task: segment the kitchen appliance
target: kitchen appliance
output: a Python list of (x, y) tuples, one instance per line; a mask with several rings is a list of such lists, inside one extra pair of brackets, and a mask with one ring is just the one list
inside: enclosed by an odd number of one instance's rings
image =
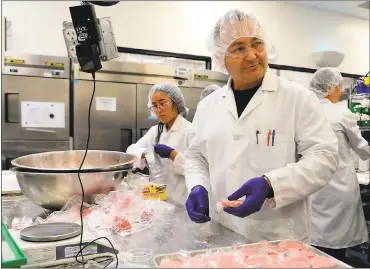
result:
[[(10, 229), (9, 232), (19, 247), (23, 252), (27, 259), (27, 264), (21, 267), (55, 267), (69, 264), (75, 262), (75, 255), (80, 251), (79, 243), (80, 239), (78, 236), (73, 238), (52, 242), (31, 242), (25, 241), (20, 238), (20, 231)], [(114, 252), (107, 241), (103, 240), (98, 240), (98, 241), (89, 245), (83, 252), (85, 260), (98, 259), (96, 258), (105, 259), (115, 258)], [(89, 242), (96, 238), (88, 229), (84, 230), (82, 245), (84, 247)]]
[(6, 53), (4, 60), (4, 65), (2, 73), (2, 170), (8, 170), (12, 159), (29, 154), (55, 150), (67, 150), (72, 148), (70, 136), (70, 101), (69, 97), (70, 85), (70, 63), (69, 58), (34, 55), (24, 55), (12, 54)]

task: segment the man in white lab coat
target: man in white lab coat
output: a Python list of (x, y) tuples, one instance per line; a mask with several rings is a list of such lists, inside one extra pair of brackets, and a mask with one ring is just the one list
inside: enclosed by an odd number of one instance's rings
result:
[(326, 116), (332, 127), (338, 139), (339, 145), (339, 166), (333, 177), (329, 183), (311, 196), (312, 206), (312, 244), (334, 257), (345, 262), (345, 258), (346, 248), (355, 246), (368, 241), (368, 233), (361, 201), (359, 184), (357, 178), (355, 168), (351, 156), (351, 149), (353, 149), (363, 161), (369, 159), (370, 153), (370, 148), (367, 141), (362, 137), (361, 132), (357, 124), (357, 117), (347, 107), (343, 106), (338, 103), (340, 97), (342, 93), (341, 84), (343, 79), (339, 71), (333, 68), (321, 68), (314, 75), (309, 87), (320, 99), (322, 106), (322, 113)]
[[(230, 10), (218, 20), (208, 40), (207, 45), (216, 64), (226, 73), (230, 73), (230, 78), (226, 86), (199, 102), (193, 122), (193, 139), (185, 155), (185, 177), (189, 195), (186, 204), (189, 217), (195, 222), (200, 223), (208, 222), (210, 218), (254, 241), (264, 240), (295, 239), (309, 242), (310, 224), (308, 196), (327, 184), (337, 168), (338, 160), (338, 144), (336, 136), (322, 113), (318, 98), (304, 86), (279, 78), (269, 70), (263, 30), (255, 17), (238, 10)], [(211, 213), (217, 202), (225, 198), (244, 201), (241, 206), (234, 208), (225, 208), (221, 214)]]

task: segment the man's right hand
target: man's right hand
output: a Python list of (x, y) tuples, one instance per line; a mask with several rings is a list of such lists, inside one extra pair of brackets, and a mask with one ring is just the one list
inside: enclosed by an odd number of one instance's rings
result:
[(210, 221), (211, 219), (209, 216), (209, 202), (208, 193), (206, 189), (202, 186), (200, 185), (196, 185), (198, 186), (193, 187), (186, 202), (186, 208), (189, 216), (192, 221), (198, 223), (204, 223)]

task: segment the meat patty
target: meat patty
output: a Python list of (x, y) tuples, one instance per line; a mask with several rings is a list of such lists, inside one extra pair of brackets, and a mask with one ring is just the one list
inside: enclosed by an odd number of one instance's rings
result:
[(318, 255), (310, 259), (311, 266), (314, 268), (332, 268), (336, 267), (336, 263), (335, 260), (329, 257), (321, 256)]
[(279, 247), (282, 249), (297, 249), (299, 250), (304, 248), (304, 244), (300, 242), (296, 241), (288, 240), (287, 241), (283, 241), (279, 243)]

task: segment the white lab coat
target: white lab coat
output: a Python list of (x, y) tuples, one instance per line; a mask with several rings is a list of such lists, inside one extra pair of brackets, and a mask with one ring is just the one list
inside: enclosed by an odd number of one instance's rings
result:
[[(256, 242), (261, 240), (298, 239), (309, 243), (310, 223), (308, 197), (326, 184), (335, 172), (338, 161), (338, 144), (336, 136), (322, 113), (319, 101), (315, 95), (305, 87), (293, 82), (280, 78), (268, 70), (261, 86), (249, 103), (239, 119), (233, 94), (230, 84), (231, 80), (221, 89), (199, 103), (193, 122), (193, 139), (186, 153), (185, 177), (188, 191), (197, 185), (202, 185), (210, 192), (210, 211), (214, 220)], [(214, 208), (217, 202), (225, 198), (239, 188), (249, 179), (265, 175), (270, 179), (274, 191), (275, 197), (264, 204), (260, 211), (245, 218), (239, 218), (224, 212), (220, 214), (214, 213)], [(275, 146), (267, 146), (267, 133), (270, 130), (275, 130)], [(257, 145), (256, 130), (260, 132)], [(298, 154), (303, 156), (298, 163)]]
[[(184, 174), (184, 153), (190, 143), (190, 135), (192, 127), (192, 123), (188, 121), (179, 114), (169, 132), (165, 126), (160, 137), (159, 144), (164, 144), (175, 149), (178, 153), (173, 163), (170, 159), (161, 159), (164, 166), (164, 182), (167, 186), (167, 197), (181, 203), (185, 203), (188, 194), (185, 183)], [(149, 129), (149, 131), (140, 139), (136, 143), (129, 146), (126, 152), (135, 155), (137, 158), (136, 166), (141, 169), (144, 169), (146, 165), (144, 160), (141, 157), (143, 152), (149, 147), (155, 144), (157, 135), (158, 125), (155, 125)]]
[(360, 190), (354, 166), (351, 157), (351, 148), (355, 151), (361, 159), (365, 160), (369, 158), (370, 152), (370, 148), (367, 141), (362, 137), (357, 122), (356, 116), (345, 107), (333, 103), (325, 99), (321, 101), (323, 106), (322, 110), (329, 121), (338, 139), (339, 145), (339, 165), (337, 170), (329, 183), (311, 196), (312, 204), (312, 244), (317, 246), (335, 249), (351, 247), (368, 241), (368, 233), (363, 211), (360, 194)]

